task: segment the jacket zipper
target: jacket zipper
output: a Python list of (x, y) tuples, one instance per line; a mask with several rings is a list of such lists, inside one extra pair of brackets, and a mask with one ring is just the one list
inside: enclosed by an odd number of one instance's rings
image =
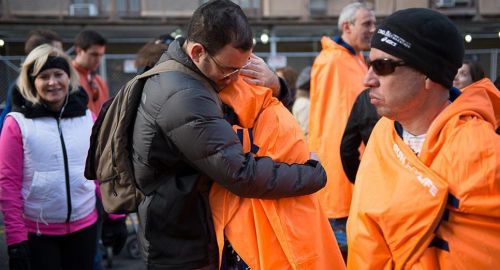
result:
[(62, 148), (64, 165), (65, 177), (67, 205), (68, 208), (66, 220), (66, 223), (69, 223), (72, 211), (72, 207), (71, 196), (69, 170), (68, 161), (67, 150), (66, 148), (62, 130), (60, 123), (62, 116), (63, 113), (68, 101), (68, 97), (66, 97), (66, 99), (65, 103), (61, 109), (58, 118), (56, 118), (58, 130), (60, 138)]
[(69, 222), (70, 220), (72, 209), (71, 197), (70, 192), (70, 184), (68, 163), (68, 159), (67, 152), (63, 136), (62, 130), (60, 124), (60, 118), (57, 119), (57, 124), (61, 143), (62, 147), (63, 156), (64, 164), (65, 178), (66, 190), (67, 202), (68, 210), (67, 215), (66, 222)]

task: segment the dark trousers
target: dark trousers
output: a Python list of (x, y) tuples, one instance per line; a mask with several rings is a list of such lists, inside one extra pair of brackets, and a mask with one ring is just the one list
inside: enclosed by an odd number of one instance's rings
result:
[(226, 238), (224, 241), (224, 245), (222, 257), (221, 268), (223, 270), (251, 270), (251, 269), (236, 252), (233, 248), (232, 246)]
[(343, 257), (344, 261), (347, 262), (348, 249), (347, 245), (346, 226), (347, 218), (340, 218), (336, 219), (329, 219), (329, 221), (335, 236), (341, 252)]
[(102, 261), (102, 253), (100, 249), (100, 243), (102, 232), (103, 220), (103, 216), (106, 214), (103, 207), (101, 199), (97, 198), (96, 199), (96, 209), (98, 214), (98, 218), (96, 222), (96, 250), (94, 258), (94, 263), (93, 270), (103, 270)]
[(38, 235), (31, 233), (28, 234), (28, 241), (30, 250), (31, 264), (31, 269), (50, 270), (93, 270), (93, 261), (96, 250), (96, 224), (71, 234), (63, 235)]

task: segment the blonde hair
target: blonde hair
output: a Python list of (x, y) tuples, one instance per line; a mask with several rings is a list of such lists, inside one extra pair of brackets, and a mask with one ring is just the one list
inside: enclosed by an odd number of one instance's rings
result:
[[(60, 57), (66, 60), (69, 66), (70, 90), (68, 94), (75, 92), (79, 90), (79, 78), (78, 74), (71, 64), (71, 59), (61, 50), (49, 44), (44, 44), (35, 48), (27, 57), (23, 64), (18, 82), (18, 87), (22, 96), (28, 101), (34, 104), (40, 104), (40, 99), (34, 85), (33, 81), (47, 61), (49, 56)], [(32, 70), (31, 74), (28, 73)]]

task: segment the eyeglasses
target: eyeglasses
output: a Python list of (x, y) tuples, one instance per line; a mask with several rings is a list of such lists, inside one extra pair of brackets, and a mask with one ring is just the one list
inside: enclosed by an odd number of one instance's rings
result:
[(234, 70), (230, 72), (225, 74), (224, 73), (223, 69), (227, 69), (230, 67), (225, 67), (218, 63), (218, 61), (213, 57), (209, 54), (207, 54), (213, 61), (217, 66), (220, 71), (224, 74), (223, 77), (223, 79), (225, 79), (235, 74), (240, 72), (243, 69), (247, 67), (251, 64), (251, 61), (249, 59), (246, 64), (239, 68), (231, 68)]
[(373, 70), (377, 75), (382, 76), (392, 74), (398, 66), (405, 66), (406, 64), (404, 61), (400, 60), (398, 61), (386, 58), (382, 59), (377, 59), (372, 61), (368, 61), (367, 65), (369, 66), (367, 67), (373, 67)]

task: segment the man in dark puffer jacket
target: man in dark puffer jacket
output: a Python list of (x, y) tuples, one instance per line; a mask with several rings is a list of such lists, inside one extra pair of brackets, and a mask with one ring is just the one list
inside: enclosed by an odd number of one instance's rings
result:
[(178, 39), (170, 45), (165, 58), (175, 69), (152, 77), (146, 81), (134, 126), (132, 147), (134, 171), (138, 186), (147, 195), (138, 208), (141, 222), (140, 238), (148, 269), (217, 269), (218, 257), (208, 198), (208, 193), (213, 179), (238, 196), (260, 198), (277, 198), (310, 194), (322, 188), (326, 182), (326, 173), (318, 162), (310, 161), (303, 165), (278, 163), (266, 157), (256, 158), (251, 154), (243, 154), (240, 142), (229, 124), (224, 118), (217, 92), (236, 79), (241, 68), (247, 66), (252, 50), (252, 31), (241, 8), (229, 0), (215, 0), (202, 5), (194, 12), (188, 29), (187, 40)]

